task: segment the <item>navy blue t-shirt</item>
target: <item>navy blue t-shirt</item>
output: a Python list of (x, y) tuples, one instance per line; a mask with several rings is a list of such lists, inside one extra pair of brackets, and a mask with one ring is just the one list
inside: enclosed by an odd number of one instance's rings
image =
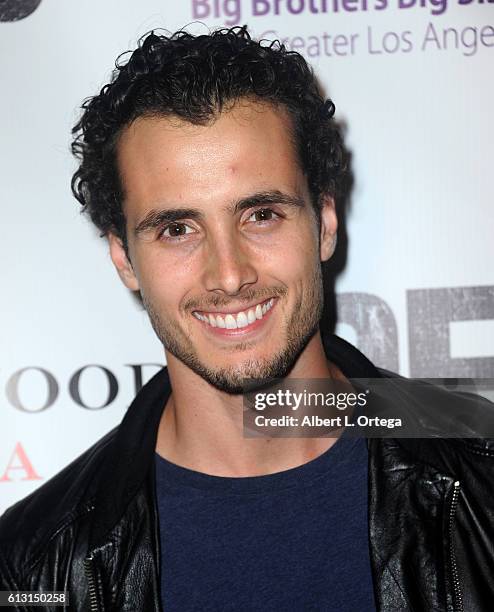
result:
[(180, 467), (156, 455), (156, 475), (161, 543), (161, 591), (164, 610), (168, 612), (207, 611), (317, 611), (364, 612), (375, 610), (369, 555), (367, 512), (367, 450), (365, 438), (348, 439), (343, 437), (318, 458), (296, 468), (265, 476), (237, 478), (211, 476)]

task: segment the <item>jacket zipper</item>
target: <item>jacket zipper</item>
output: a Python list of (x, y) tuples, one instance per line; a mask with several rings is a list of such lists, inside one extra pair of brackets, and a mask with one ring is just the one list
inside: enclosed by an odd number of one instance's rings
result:
[(98, 604), (96, 588), (95, 579), (92, 564), (94, 558), (92, 554), (90, 556), (84, 559), (84, 564), (85, 572), (88, 582), (90, 605), (90, 612), (98, 612), (99, 607)]
[(463, 610), (463, 606), (458, 569), (456, 558), (453, 536), (455, 516), (457, 507), (460, 490), (460, 481), (455, 481), (453, 486), (454, 486), (451, 503), (449, 517), (449, 545), (450, 563), (453, 586), (453, 607), (455, 611), (462, 612)]

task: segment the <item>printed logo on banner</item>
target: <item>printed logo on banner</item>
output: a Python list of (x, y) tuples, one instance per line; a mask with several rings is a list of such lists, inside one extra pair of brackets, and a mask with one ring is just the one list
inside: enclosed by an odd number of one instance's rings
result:
[[(451, 52), (456, 51), (467, 57), (475, 56), (480, 49), (494, 49), (494, 26), (490, 23), (473, 23), (459, 27), (455, 24), (438, 23), (453, 8), (463, 11), (472, 11), (480, 5), (494, 4), (494, 0), (201, 0), (191, 0), (191, 15), (193, 19), (219, 19), (225, 26), (232, 26), (247, 22), (251, 19), (266, 18), (270, 20), (270, 29), (261, 32), (256, 38), (272, 41), (279, 40), (289, 50), (298, 52), (310, 59), (318, 57), (347, 57), (361, 55), (381, 57), (397, 54)], [(409, 13), (413, 11), (427, 18), (423, 24), (399, 31), (390, 31), (378, 27), (377, 21), (352, 32), (318, 30), (306, 35), (285, 36), (275, 28), (275, 19), (286, 20), (303, 14), (314, 16), (318, 29), (326, 17), (332, 28), (337, 24), (333, 19), (358, 13), (379, 15), (392, 10)], [(487, 18), (489, 13), (484, 12), (482, 17)]]
[[(24, 413), (39, 413), (51, 408), (59, 397), (60, 383), (55, 374), (45, 368), (37, 366), (28, 366), (15, 371), (8, 379), (5, 387), (7, 400), (12, 407)], [(93, 411), (98, 411), (108, 407), (113, 403), (119, 392), (120, 384), (115, 374), (108, 368), (98, 364), (87, 364), (76, 370), (67, 382), (68, 393), (72, 401), (81, 408)], [(133, 394), (137, 394), (145, 382), (143, 368), (161, 369), (164, 364), (150, 363), (143, 364), (125, 364), (131, 371), (131, 376), (133, 380)], [(99, 372), (101, 380), (97, 383), (93, 380), (91, 384), (84, 383), (86, 372)], [(100, 398), (97, 402), (87, 400), (87, 391), (95, 387), (98, 387)], [(41, 384), (36, 384), (36, 378), (41, 380)], [(145, 375), (149, 377), (149, 371)]]
[(0, 0), (0, 22), (12, 22), (21, 20), (32, 14), (37, 9), (41, 2), (41, 0)]
[(192, 0), (191, 6), (193, 19), (200, 19), (212, 17), (224, 19), (226, 25), (234, 25), (239, 23), (246, 17), (271, 17), (307, 14), (318, 15), (381, 11), (392, 9), (404, 10), (415, 9), (424, 9), (432, 16), (443, 15), (451, 5), (462, 6), (493, 3), (494, 0), (242, 0)]
[(35, 469), (22, 444), (18, 441), (15, 445), (3, 472), (0, 471), (0, 483), (15, 482), (16, 480), (31, 481), (42, 480), (42, 478)]

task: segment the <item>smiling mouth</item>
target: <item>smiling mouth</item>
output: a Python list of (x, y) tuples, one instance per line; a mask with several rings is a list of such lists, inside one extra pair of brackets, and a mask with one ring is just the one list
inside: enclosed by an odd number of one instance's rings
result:
[(270, 311), (274, 303), (274, 298), (271, 298), (248, 309), (234, 313), (214, 313), (203, 311), (193, 311), (193, 315), (199, 320), (207, 324), (212, 327), (227, 329), (231, 330), (244, 328), (254, 323), (258, 320), (262, 320), (265, 315)]

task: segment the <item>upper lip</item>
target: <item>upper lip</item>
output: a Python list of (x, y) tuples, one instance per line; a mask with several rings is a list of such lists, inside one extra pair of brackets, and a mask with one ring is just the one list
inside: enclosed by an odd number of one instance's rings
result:
[(259, 304), (263, 304), (271, 299), (270, 297), (263, 299), (259, 301), (254, 302), (249, 305), (232, 307), (231, 304), (229, 307), (225, 307), (221, 309), (210, 309), (208, 310), (194, 309), (194, 312), (197, 312), (207, 314), (236, 314), (243, 311), (247, 311), (254, 308)]

